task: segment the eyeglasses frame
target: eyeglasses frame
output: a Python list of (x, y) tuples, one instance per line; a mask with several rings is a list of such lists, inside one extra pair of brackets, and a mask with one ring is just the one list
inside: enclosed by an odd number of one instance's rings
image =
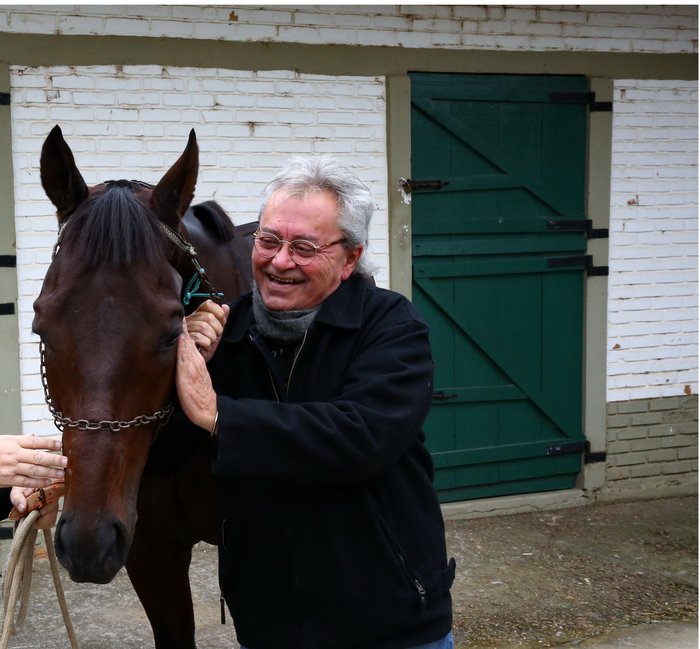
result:
[[(285, 240), (270, 232), (262, 232), (258, 228), (254, 234), (254, 239), (256, 243), (258, 239), (258, 235), (269, 237), (273, 237), (278, 240), (279, 244), (277, 250), (271, 255), (262, 254), (256, 244), (255, 248), (256, 252), (264, 259), (272, 259), (281, 251), (284, 244), (288, 244), (288, 253), (291, 260), (296, 264), (300, 266), (307, 266), (315, 259), (320, 251), (335, 245), (347, 242), (345, 237), (320, 246), (310, 241), (303, 239), (296, 239), (292, 241)], [(299, 263), (294, 255), (295, 251), (294, 244), (302, 243), (310, 245), (314, 250), (314, 256), (306, 258), (300, 257), (305, 263)]]

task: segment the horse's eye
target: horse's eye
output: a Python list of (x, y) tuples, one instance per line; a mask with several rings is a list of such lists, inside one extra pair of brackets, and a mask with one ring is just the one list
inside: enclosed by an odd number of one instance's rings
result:
[(173, 332), (172, 334), (167, 337), (164, 341), (164, 346), (166, 349), (172, 347), (177, 344), (177, 341), (179, 336), (179, 332)]

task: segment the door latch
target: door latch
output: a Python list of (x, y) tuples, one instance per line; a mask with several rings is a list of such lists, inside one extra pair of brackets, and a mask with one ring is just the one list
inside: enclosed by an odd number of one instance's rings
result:
[(405, 192), (410, 194), (413, 190), (439, 190), (450, 184), (449, 181), (435, 180), (417, 180), (401, 178), (398, 183)]
[(451, 394), (447, 394), (441, 390), (433, 393), (433, 401), (443, 401), (455, 398), (457, 398), (459, 395), (455, 393)]

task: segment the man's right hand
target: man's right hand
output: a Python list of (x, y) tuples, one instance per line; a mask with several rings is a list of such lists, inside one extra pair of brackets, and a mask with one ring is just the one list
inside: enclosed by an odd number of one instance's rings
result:
[(230, 310), (228, 304), (220, 305), (211, 300), (207, 300), (197, 308), (195, 312), (185, 318), (189, 335), (206, 361), (210, 360), (217, 348)]

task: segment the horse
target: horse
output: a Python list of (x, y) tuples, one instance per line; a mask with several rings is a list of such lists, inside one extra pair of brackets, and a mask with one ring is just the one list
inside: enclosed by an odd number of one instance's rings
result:
[(235, 227), (221, 207), (212, 201), (191, 207), (200, 158), (194, 129), (182, 154), (155, 186), (139, 181), (116, 180), (87, 187), (59, 126), (53, 127), (42, 147), (40, 165), (42, 187), (56, 208), (59, 229), (52, 259), (34, 306), (33, 330), (40, 338), (41, 373), (47, 404), (63, 437), (63, 452), (68, 458), (63, 509), (54, 534), (57, 557), (75, 582), (109, 583), (124, 565), (151, 625), (156, 649), (195, 649), (195, 626), (188, 574), (193, 544), (202, 541), (217, 545), (219, 537), (214, 479), (211, 470), (211, 438), (207, 431), (183, 434), (183, 416), (173, 405), (177, 342), (185, 317), (207, 298), (231, 300), (251, 287), (250, 254), (255, 223)]

